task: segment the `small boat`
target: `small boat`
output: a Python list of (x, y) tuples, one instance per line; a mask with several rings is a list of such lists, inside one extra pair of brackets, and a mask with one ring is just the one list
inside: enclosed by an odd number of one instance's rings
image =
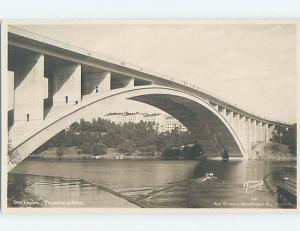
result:
[(224, 146), (223, 147), (223, 151), (222, 149), (221, 156), (223, 161), (229, 161), (229, 154), (227, 150), (226, 150)]
[(210, 172), (212, 173), (206, 173), (205, 177), (209, 179), (215, 179), (216, 177), (215, 178), (214, 173)]
[(197, 179), (195, 180), (199, 183), (202, 183), (209, 180), (212, 181), (212, 180), (216, 180), (218, 179), (214, 174), (213, 172), (208, 172), (210, 173), (206, 173), (205, 176)]

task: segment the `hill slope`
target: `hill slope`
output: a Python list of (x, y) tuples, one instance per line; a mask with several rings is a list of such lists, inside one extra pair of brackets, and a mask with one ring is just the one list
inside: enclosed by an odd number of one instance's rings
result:
[(252, 150), (251, 156), (248, 158), (253, 159), (261, 159), (280, 160), (296, 160), (296, 156), (292, 154), (291, 153), (288, 146), (283, 144), (275, 143), (259, 143), (261, 144), (257, 144)]

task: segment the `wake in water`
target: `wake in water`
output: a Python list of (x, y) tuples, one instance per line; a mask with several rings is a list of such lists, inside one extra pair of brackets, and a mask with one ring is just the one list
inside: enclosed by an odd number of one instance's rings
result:
[(276, 200), (276, 196), (272, 196), (267, 188), (265, 186), (261, 191), (251, 192), (252, 193), (247, 192), (243, 189), (243, 185), (234, 184), (233, 182), (225, 181), (216, 177), (205, 179), (207, 177), (203, 177), (170, 183), (162, 186), (135, 189), (122, 191), (121, 193), (131, 197), (148, 207), (185, 208), (216, 208), (220, 207), (225, 208), (237, 207), (242, 208), (258, 208), (256, 207), (268, 208), (277, 206)]

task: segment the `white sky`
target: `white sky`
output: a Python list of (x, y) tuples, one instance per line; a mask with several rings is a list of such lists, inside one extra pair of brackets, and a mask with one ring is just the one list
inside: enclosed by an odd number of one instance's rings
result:
[[(292, 123), (296, 121), (296, 25), (268, 25), (264, 24), (248, 25), (220, 25), (186, 24), (188, 23), (166, 25), (162, 24), (115, 24), (81, 25), (38, 25), (22, 26), (24, 29), (77, 46), (95, 51), (99, 53), (129, 62), (197, 84), (202, 88), (255, 113), (275, 120), (279, 120)], [(112, 106), (112, 111), (149, 111), (149, 107), (142, 106), (138, 103), (124, 103), (122, 108), (119, 103), (116, 108)]]

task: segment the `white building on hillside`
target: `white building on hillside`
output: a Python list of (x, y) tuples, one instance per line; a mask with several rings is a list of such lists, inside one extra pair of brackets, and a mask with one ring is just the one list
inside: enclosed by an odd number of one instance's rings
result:
[(155, 128), (160, 133), (171, 131), (175, 129), (176, 128), (180, 131), (187, 131), (186, 127), (180, 122), (175, 118), (169, 115), (165, 115), (156, 113), (157, 114), (139, 113), (140, 112), (132, 113), (125, 112), (123, 113), (111, 113), (104, 115), (104, 119), (108, 120), (117, 124), (121, 125), (125, 123), (138, 123), (142, 121), (147, 122), (153, 123)]

